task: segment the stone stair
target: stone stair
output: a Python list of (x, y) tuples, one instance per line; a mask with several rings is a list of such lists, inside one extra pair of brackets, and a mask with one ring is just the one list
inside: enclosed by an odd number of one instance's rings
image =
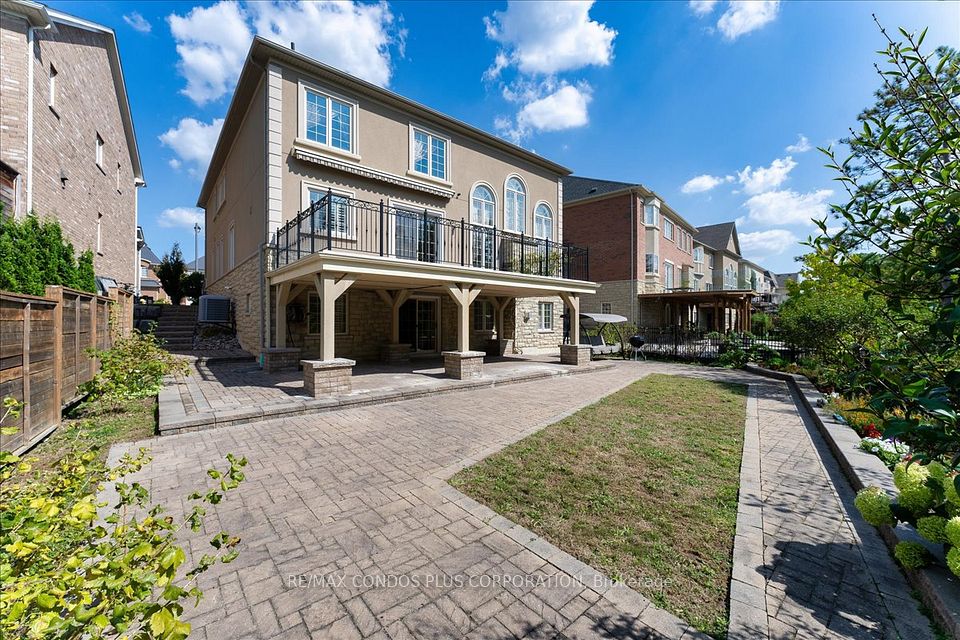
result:
[(165, 350), (179, 352), (193, 350), (193, 340), (197, 324), (198, 305), (168, 305), (163, 307), (155, 329), (155, 335), (163, 341)]

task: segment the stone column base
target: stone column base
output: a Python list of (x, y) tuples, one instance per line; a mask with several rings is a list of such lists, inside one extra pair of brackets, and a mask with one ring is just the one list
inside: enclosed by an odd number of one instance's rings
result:
[(386, 364), (396, 364), (409, 362), (411, 345), (401, 343), (395, 344), (391, 343), (383, 346), (381, 350), (381, 360)]
[(457, 379), (465, 379), (481, 377), (483, 369), (483, 359), (486, 354), (480, 351), (443, 351), (445, 374), (448, 376)]
[(560, 347), (560, 354), (561, 364), (567, 364), (577, 366), (582, 366), (588, 364), (591, 359), (591, 347), (588, 345), (579, 345), (562, 344)]
[(303, 360), (299, 363), (303, 366), (304, 387), (307, 394), (313, 397), (320, 397), (332, 395), (349, 394), (352, 390), (352, 369), (357, 362), (342, 358), (335, 358), (331, 360)]
[(301, 349), (297, 348), (275, 347), (265, 349), (261, 351), (260, 362), (261, 368), (269, 373), (286, 370), (296, 370), (299, 364), (301, 355)]

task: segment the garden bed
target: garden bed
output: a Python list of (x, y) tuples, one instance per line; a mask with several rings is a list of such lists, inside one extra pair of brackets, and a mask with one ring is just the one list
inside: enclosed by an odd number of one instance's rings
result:
[(705, 632), (719, 636), (726, 634), (728, 594), (736, 520), (747, 387), (665, 375), (652, 375), (458, 473), (450, 482), (454, 487), (640, 593)]

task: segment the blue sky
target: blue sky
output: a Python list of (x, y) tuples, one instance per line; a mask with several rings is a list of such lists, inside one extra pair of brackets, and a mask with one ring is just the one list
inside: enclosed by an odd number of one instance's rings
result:
[(880, 82), (872, 66), (885, 42), (871, 20), (872, 11), (889, 30), (930, 28), (926, 44), (960, 46), (960, 2), (701, 2), (531, 3), (333, 3), (49, 2), (52, 7), (113, 27), (117, 34), (148, 187), (140, 194), (140, 219), (150, 245), (161, 256), (177, 240), (192, 260), (194, 207), (205, 167), (252, 34), (265, 34), (320, 59), (529, 148), (572, 169), (578, 175), (639, 182), (653, 189), (694, 225), (737, 219), (745, 255), (776, 271), (793, 271), (801, 240), (814, 230), (808, 220), (840, 200), (839, 188), (816, 148), (843, 137)]

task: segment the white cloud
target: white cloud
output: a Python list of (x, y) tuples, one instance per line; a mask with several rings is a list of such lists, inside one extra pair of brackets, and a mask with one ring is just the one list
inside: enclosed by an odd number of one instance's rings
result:
[(152, 29), (152, 24), (137, 11), (133, 11), (132, 13), (123, 15), (123, 20), (131, 27), (135, 30), (141, 33), (150, 33)]
[(588, 85), (584, 84), (578, 87), (570, 85), (565, 85), (553, 93), (525, 105), (518, 114), (517, 121), (521, 127), (530, 127), (539, 131), (554, 131), (582, 126), (588, 123), (587, 107), (592, 98), (592, 93)]
[(681, 188), (681, 192), (685, 194), (694, 194), (709, 191), (721, 184), (733, 181), (733, 176), (728, 176), (720, 177), (707, 174), (703, 174), (695, 177), (687, 181)]
[(388, 86), (391, 76), (391, 64), (390, 45), (395, 44), (402, 46), (404, 32), (392, 33), (394, 17), (386, 2), (373, 4), (327, 1), (317, 2), (253, 2), (246, 4), (256, 31), (261, 36), (287, 46), (293, 41), (296, 45), (297, 51), (380, 86)]
[(220, 97), (229, 91), (237, 79), (252, 38), (242, 6), (228, 0), (224, 0), (210, 7), (194, 7), (186, 16), (170, 15), (167, 20), (177, 44), (176, 48), (180, 58), (178, 68), (187, 81), (187, 86), (181, 91), (197, 104), (202, 105)]
[(507, 11), (495, 11), (491, 17), (484, 18), (488, 37), (499, 43), (502, 49), (488, 73), (488, 77), (494, 77), (509, 64), (514, 64), (522, 74), (552, 74), (580, 69), (590, 65), (605, 66), (611, 62), (613, 51), (613, 41), (618, 32), (590, 18), (588, 13), (594, 1), (549, 2), (534, 1), (524, 2), (509, 2)]
[(812, 225), (814, 219), (820, 219), (826, 217), (829, 212), (828, 200), (834, 193), (828, 189), (822, 189), (813, 192), (801, 193), (790, 190), (770, 191), (753, 196), (746, 201), (743, 206), (748, 210), (748, 218), (751, 222), (764, 226), (770, 226), (796, 224), (803, 224)]
[(782, 159), (775, 159), (769, 167), (759, 167), (754, 169), (749, 165), (737, 173), (738, 180), (743, 186), (746, 193), (750, 195), (758, 194), (778, 187), (787, 179), (789, 174), (798, 164), (788, 155)]
[(731, 0), (728, 4), (726, 9), (718, 21), (717, 27), (727, 40), (731, 41), (760, 28), (773, 21), (776, 17), (779, 10), (780, 0)]
[(789, 145), (784, 150), (789, 153), (803, 153), (812, 149), (812, 146), (806, 136), (802, 134), (798, 134), (798, 139), (796, 143)]
[(328, 64), (381, 86), (387, 86), (391, 76), (390, 45), (396, 45), (402, 50), (404, 31), (393, 32), (394, 16), (385, 2), (370, 4), (325, 0), (317, 2), (259, 2), (239, 3), (224, 0), (208, 7), (196, 7), (184, 16), (173, 14), (167, 17), (180, 57), (178, 68), (188, 83), (182, 92), (199, 106), (218, 99), (232, 89), (240, 72), (254, 33), (289, 47), (290, 42), (297, 44), (297, 50)]
[(705, 16), (712, 12), (718, 0), (689, 0), (688, 4), (691, 10), (696, 16), (701, 17)]
[(738, 234), (741, 249), (744, 254), (769, 256), (782, 254), (796, 244), (800, 239), (787, 229), (771, 229), (769, 230)]
[(168, 130), (159, 137), (160, 141), (175, 152), (178, 157), (170, 161), (170, 166), (176, 169), (183, 165), (188, 166), (190, 174), (202, 176), (205, 172), (211, 157), (224, 121), (222, 118), (215, 119), (208, 124), (192, 118), (182, 118), (177, 126)]
[(175, 207), (164, 210), (160, 213), (157, 220), (158, 226), (165, 228), (192, 228), (194, 224), (199, 223), (204, 224), (204, 215), (201, 209), (190, 207)]

